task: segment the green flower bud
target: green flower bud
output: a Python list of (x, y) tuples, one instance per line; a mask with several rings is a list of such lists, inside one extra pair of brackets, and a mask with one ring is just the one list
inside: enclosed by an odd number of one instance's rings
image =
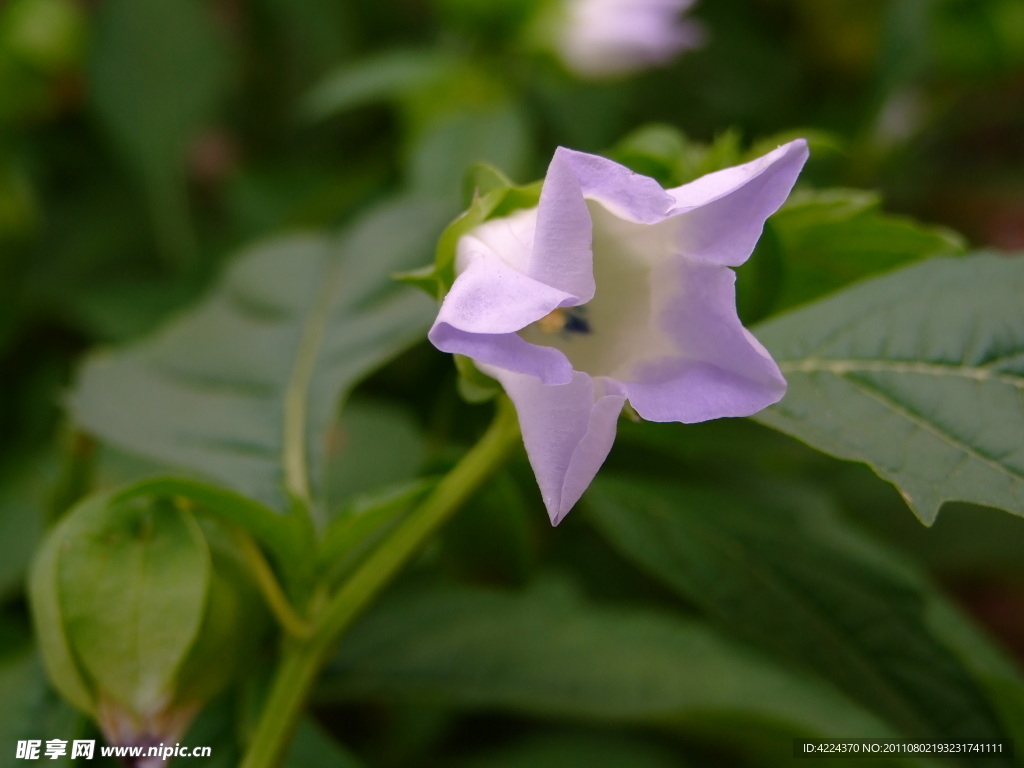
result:
[(50, 534), (37, 555), (30, 574), (29, 595), (38, 638), (50, 679), (67, 700), (97, 720), (109, 742), (119, 745), (145, 745), (179, 740), (202, 705), (226, 687), (237, 675), (259, 645), (266, 624), (262, 601), (226, 537), (212, 527), (205, 529), (188, 510), (168, 498), (109, 494), (92, 498), (75, 507)]

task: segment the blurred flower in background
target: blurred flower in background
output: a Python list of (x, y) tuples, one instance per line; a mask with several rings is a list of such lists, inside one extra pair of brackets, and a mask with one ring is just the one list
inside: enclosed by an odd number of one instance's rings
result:
[(693, 0), (566, 0), (557, 11), (557, 20), (551, 22), (548, 30), (555, 53), (573, 73), (584, 79), (603, 79), (621, 77), (669, 62), (682, 51), (700, 46), (705, 37), (704, 29), (696, 22), (680, 17), (693, 4)]

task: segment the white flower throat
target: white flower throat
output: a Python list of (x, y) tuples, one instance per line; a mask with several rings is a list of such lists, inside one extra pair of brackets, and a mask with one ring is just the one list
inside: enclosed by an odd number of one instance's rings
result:
[(656, 267), (670, 252), (674, 231), (664, 225), (646, 225), (624, 220), (594, 201), (588, 201), (593, 227), (593, 263), (596, 291), (593, 299), (585, 305), (559, 308), (519, 332), (528, 343), (556, 348), (566, 355), (574, 369), (595, 376), (625, 377), (636, 364), (650, 360), (668, 352), (671, 346), (657, 326), (654, 316), (655, 297), (661, 292), (655, 282)]

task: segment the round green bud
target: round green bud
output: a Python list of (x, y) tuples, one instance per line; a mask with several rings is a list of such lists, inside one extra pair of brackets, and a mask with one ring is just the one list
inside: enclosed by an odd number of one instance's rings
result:
[(121, 745), (142, 745), (179, 739), (203, 704), (230, 684), (260, 644), (266, 622), (262, 602), (228, 539), (211, 526), (205, 529), (184, 504), (169, 498), (109, 494), (90, 498), (74, 508), (48, 536), (32, 565), (29, 587), (30, 602), (44, 661), (54, 685), (70, 702), (96, 719), (110, 743)]

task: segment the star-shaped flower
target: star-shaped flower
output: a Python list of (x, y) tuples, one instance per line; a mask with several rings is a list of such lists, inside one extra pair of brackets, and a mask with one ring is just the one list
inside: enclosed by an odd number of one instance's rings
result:
[(559, 147), (548, 168), (538, 206), (484, 222), (458, 239), (454, 280), (428, 336), (438, 349), (471, 357), (482, 371), (499, 381), (516, 406), (528, 455), (553, 524), (557, 524), (580, 498), (611, 450), (618, 418), (627, 400), (644, 420), (693, 423), (721, 417), (750, 415), (782, 399), (787, 384), (766, 349), (742, 326), (736, 311), (733, 269), (749, 258), (768, 218), (785, 201), (809, 154), (805, 140), (797, 140), (745, 165), (719, 171), (672, 190), (601, 157)]

